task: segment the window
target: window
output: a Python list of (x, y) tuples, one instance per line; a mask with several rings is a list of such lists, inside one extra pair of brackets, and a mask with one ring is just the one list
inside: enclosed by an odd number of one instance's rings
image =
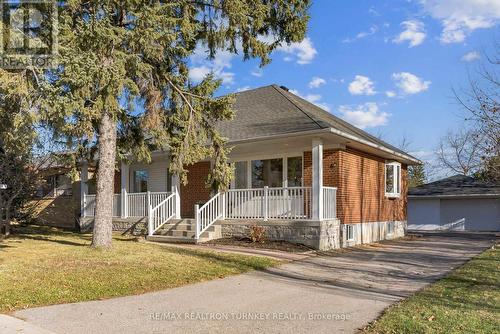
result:
[(302, 157), (290, 157), (288, 158), (287, 159), (287, 175), (288, 187), (298, 187), (302, 186)]
[(252, 188), (263, 188), (264, 186), (275, 187), (282, 187), (283, 183), (283, 159), (268, 159), (266, 160), (253, 160), (251, 164), (252, 166), (251, 175), (252, 173)]
[(351, 241), (354, 240), (354, 226), (352, 225), (346, 224), (345, 227), (346, 239), (347, 241)]
[(137, 193), (140, 192), (147, 192), (148, 190), (148, 171), (144, 170), (137, 170), (139, 171), (134, 171), (133, 178), (133, 191)]
[(60, 174), (55, 177), (55, 186), (54, 190), (55, 194), (55, 197), (62, 196), (71, 196), (72, 194), (72, 183), (71, 179), (68, 175)]
[(387, 197), (399, 197), (401, 192), (401, 164), (396, 162), (392, 162), (385, 165), (385, 193)]
[(388, 235), (392, 235), (394, 231), (394, 222), (388, 222), (387, 225), (387, 233)]
[(247, 175), (248, 171), (248, 166), (247, 161), (239, 161), (241, 162), (237, 162), (234, 164), (235, 170), (235, 178), (234, 185), (235, 189), (247, 189), (248, 187), (248, 179)]
[(48, 196), (47, 197), (72, 196), (72, 181), (70, 177), (64, 174), (59, 174), (57, 175), (52, 175), (45, 177), (42, 183), (37, 187), (35, 196), (41, 198)]

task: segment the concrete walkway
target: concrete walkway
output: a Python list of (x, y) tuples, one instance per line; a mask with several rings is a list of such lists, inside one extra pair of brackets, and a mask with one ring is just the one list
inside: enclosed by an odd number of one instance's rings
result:
[(54, 334), (54, 333), (36, 326), (20, 319), (6, 315), (0, 314), (0, 333), (5, 334)]
[(308, 333), (352, 333), (377, 318), (386, 307), (422, 288), (492, 245), (493, 235), (430, 235), (410, 240), (398, 240), (341, 252), (311, 257), (262, 272), (255, 272), (144, 295), (117, 298), (109, 300), (35, 308), (17, 312), (15, 316), (57, 333), (85, 334), (90, 333)]

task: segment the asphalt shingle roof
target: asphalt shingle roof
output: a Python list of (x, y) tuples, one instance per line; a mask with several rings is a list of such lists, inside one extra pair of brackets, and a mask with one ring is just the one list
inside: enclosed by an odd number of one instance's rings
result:
[(337, 117), (300, 97), (277, 85), (271, 85), (255, 89), (245, 91), (235, 94), (236, 98), (234, 107), (236, 116), (230, 121), (224, 122), (218, 125), (219, 131), (231, 141), (236, 141), (290, 133), (333, 128), (375, 144), (380, 145), (399, 153), (407, 155), (407, 153), (377, 138)]
[(409, 189), (409, 196), (456, 196), (479, 195), (491, 195), (500, 194), (500, 185), (488, 183), (463, 175), (456, 175), (451, 177), (440, 180)]

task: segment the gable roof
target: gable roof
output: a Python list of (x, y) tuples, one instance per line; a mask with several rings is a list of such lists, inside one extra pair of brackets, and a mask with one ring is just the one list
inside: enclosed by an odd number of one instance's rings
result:
[(468, 176), (458, 174), (457, 175), (409, 189), (408, 195), (414, 197), (435, 197), (468, 196), (477, 196), (481, 195), (486, 196), (491, 196), (500, 195), (500, 185), (488, 183)]
[(369, 143), (386, 148), (417, 162), (420, 161), (405, 152), (383, 141), (352, 125), (285, 89), (276, 85), (272, 85), (245, 91), (235, 94), (236, 99), (234, 104), (235, 116), (231, 121), (225, 121), (218, 125), (219, 131), (232, 142), (272, 136), (326, 129), (334, 129), (340, 132)]

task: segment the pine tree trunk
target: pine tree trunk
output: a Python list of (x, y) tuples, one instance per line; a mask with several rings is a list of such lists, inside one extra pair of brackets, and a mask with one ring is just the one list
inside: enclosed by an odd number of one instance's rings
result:
[(95, 218), (93, 230), (92, 246), (96, 248), (109, 248), (112, 244), (112, 209), (114, 190), (114, 180), (116, 153), (116, 144), (117, 134), (116, 123), (107, 112), (102, 118), (99, 129), (99, 165), (97, 174), (96, 197)]

